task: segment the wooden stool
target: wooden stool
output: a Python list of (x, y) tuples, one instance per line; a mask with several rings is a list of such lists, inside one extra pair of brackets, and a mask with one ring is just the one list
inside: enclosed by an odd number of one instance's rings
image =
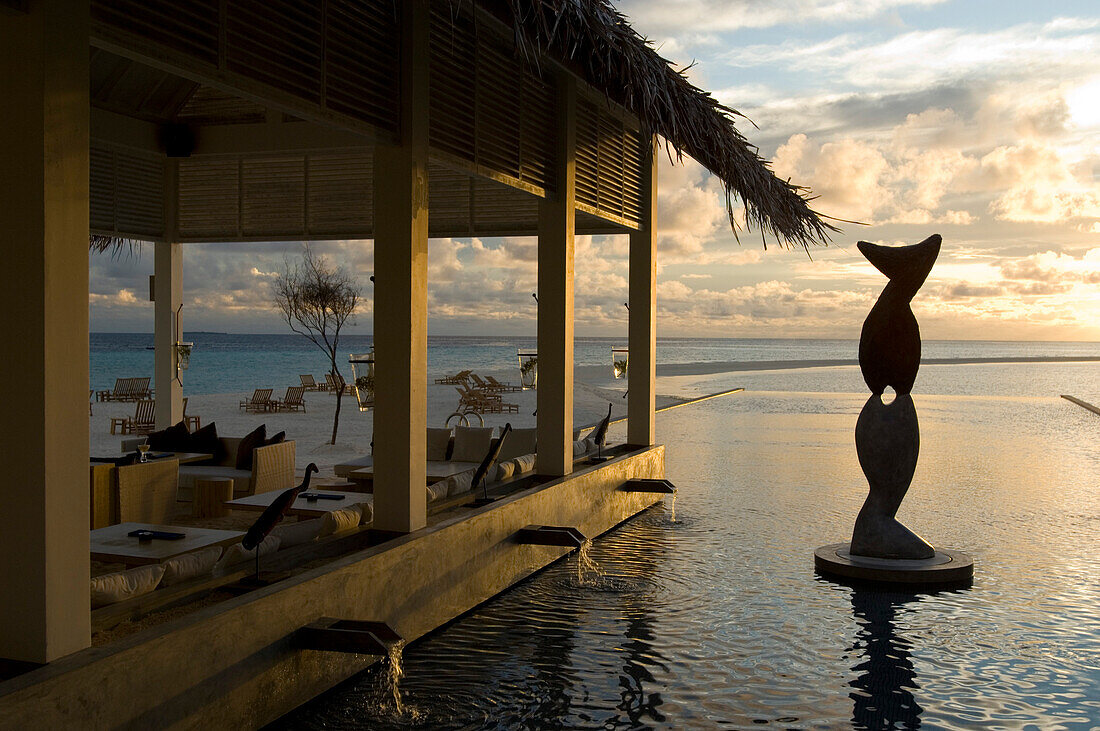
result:
[(193, 517), (212, 518), (223, 517), (229, 514), (229, 508), (225, 506), (224, 502), (233, 499), (234, 482), (232, 478), (210, 478), (195, 480), (192, 504), (192, 513)]

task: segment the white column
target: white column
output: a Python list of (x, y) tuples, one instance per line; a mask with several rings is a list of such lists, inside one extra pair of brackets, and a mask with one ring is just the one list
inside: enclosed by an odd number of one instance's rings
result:
[(374, 157), (375, 297), (374, 335), (376, 366), (374, 453), (374, 528), (387, 531), (410, 532), (426, 526), (426, 436), (427, 416), (426, 387), (428, 188), (428, 3), (424, 0), (408, 0), (402, 4), (401, 128), (399, 145), (377, 144)]
[(558, 476), (572, 472), (574, 307), (575, 162), (576, 132), (576, 80), (570, 75), (562, 72), (558, 78), (558, 114), (554, 192), (549, 198), (541, 200), (539, 206), (538, 277), (538, 347), (537, 434), (538, 445), (536, 469), (539, 474)]
[(646, 447), (655, 443), (655, 381), (656, 359), (655, 353), (656, 331), (656, 243), (657, 171), (656, 139), (651, 137), (646, 158), (643, 164), (643, 184), (642, 229), (630, 232), (629, 253), (629, 325), (628, 410), (627, 443)]
[(0, 233), (5, 254), (3, 274), (6, 284), (0, 288), (0, 312), (5, 313), (4, 357), (0, 359), (0, 382), (6, 383), (4, 407), (0, 412), (0, 443), (5, 445), (0, 495), (2, 522), (0, 534), (0, 654), (1, 658), (44, 663), (90, 645), (89, 583), (88, 344), (89, 103), (89, 3), (72, 0), (38, 0), (24, 13), (0, 14), (0, 95), (6, 110), (0, 129)]
[(176, 314), (182, 303), (182, 248), (179, 243), (157, 242), (155, 246), (154, 310), (155, 330), (155, 362), (154, 369), (156, 393), (156, 404), (155, 419), (157, 428), (162, 429), (177, 423), (183, 419), (182, 396), (182, 385), (176, 378), (176, 358), (174, 350), (174, 343), (184, 338), (176, 330), (177, 326), (182, 329), (182, 313), (178, 319)]

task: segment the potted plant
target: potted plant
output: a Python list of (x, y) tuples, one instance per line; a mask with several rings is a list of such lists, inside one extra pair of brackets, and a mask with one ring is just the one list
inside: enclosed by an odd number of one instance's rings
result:
[(349, 356), (353, 378), (353, 386), (356, 393), (357, 401), (360, 411), (370, 410), (374, 404), (374, 353), (373, 346), (370, 353), (357, 355), (353, 354)]
[(626, 378), (628, 371), (629, 350), (625, 348), (613, 348), (612, 353), (613, 375), (615, 379)]

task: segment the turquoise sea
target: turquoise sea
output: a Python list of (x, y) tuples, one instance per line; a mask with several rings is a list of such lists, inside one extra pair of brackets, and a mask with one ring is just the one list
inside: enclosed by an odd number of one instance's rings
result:
[[(298, 383), (298, 374), (311, 373), (320, 379), (327, 368), (325, 355), (306, 338), (293, 334), (237, 334), (190, 332), (186, 337), (194, 343), (190, 367), (182, 376), (185, 392), (192, 395), (247, 392), (263, 384), (279, 388)], [(697, 363), (710, 364), (761, 361), (784, 361), (792, 365), (824, 361), (852, 361), (857, 356), (856, 340), (657, 338), (657, 358), (660, 365)], [(431, 379), (471, 367), (479, 372), (515, 372), (513, 379), (519, 380), (517, 349), (537, 348), (536, 338), (430, 336), (428, 340), (428, 373)], [(153, 376), (153, 335), (137, 333), (91, 333), (90, 389), (112, 388), (116, 377)], [(995, 358), (1100, 358), (1100, 342), (1070, 342), (930, 341), (923, 342), (924, 361), (939, 358), (972, 359)], [(625, 338), (576, 338), (575, 361), (578, 366), (606, 366), (610, 375), (611, 348), (626, 346)], [(341, 354), (368, 352), (373, 338), (367, 336), (347, 336), (341, 339)], [(857, 372), (854, 382), (856, 391), (861, 390)]]

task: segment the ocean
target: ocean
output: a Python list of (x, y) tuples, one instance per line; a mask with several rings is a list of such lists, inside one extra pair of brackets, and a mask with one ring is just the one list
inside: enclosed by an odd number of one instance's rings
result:
[[(182, 374), (185, 394), (245, 393), (269, 385), (277, 390), (299, 383), (298, 374), (311, 373), (320, 380), (327, 369), (325, 354), (312, 343), (297, 334), (238, 334), (190, 332), (185, 336), (194, 343), (189, 370)], [(708, 364), (782, 361), (789, 366), (809, 365), (822, 361), (855, 361), (858, 344), (853, 340), (813, 339), (753, 339), (657, 338), (658, 367), (673, 364)], [(536, 338), (429, 336), (427, 373), (432, 379), (469, 368), (479, 372), (512, 373), (511, 380), (519, 381), (517, 349), (537, 349)], [(136, 333), (92, 333), (90, 337), (90, 389), (110, 389), (117, 377), (153, 376), (153, 334)], [(975, 360), (995, 358), (1100, 358), (1100, 342), (927, 341), (923, 343), (923, 360), (946, 359)], [(951, 381), (926, 392), (950, 394), (1004, 392), (1008, 387), (1025, 389), (1035, 370), (989, 364), (969, 370), (951, 369)], [(771, 389), (858, 392), (864, 389), (856, 368), (829, 368), (828, 375), (809, 379), (797, 374), (739, 374), (739, 385), (777, 382)], [(606, 381), (611, 382), (611, 348), (627, 345), (624, 338), (576, 338), (575, 362), (578, 367), (606, 366)], [(345, 356), (370, 350), (371, 336), (343, 336), (340, 345), (342, 370), (347, 367)], [(1076, 376), (1065, 385), (1065, 394), (1082, 390)], [(938, 366), (922, 365), (922, 380)], [(1053, 373), (1072, 373), (1071, 363)], [(714, 378), (715, 382), (728, 383), (728, 378)], [(1087, 367), (1081, 377), (1092, 378)]]

